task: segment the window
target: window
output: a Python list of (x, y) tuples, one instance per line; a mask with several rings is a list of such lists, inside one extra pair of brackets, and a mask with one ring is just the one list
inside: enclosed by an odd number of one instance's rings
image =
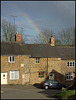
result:
[(14, 63), (15, 61), (15, 57), (13, 56), (9, 56), (9, 61), (10, 63)]
[(39, 72), (39, 78), (44, 78), (44, 72)]
[(36, 63), (40, 63), (40, 58), (36, 58)]
[(5, 75), (2, 76), (5, 77)]
[(55, 74), (54, 73), (50, 73), (49, 75), (49, 79), (52, 80), (54, 80)]
[(75, 66), (75, 62), (73, 61), (68, 61), (67, 64), (68, 67), (74, 67)]
[(66, 79), (69, 80), (73, 80), (73, 72), (70, 72), (66, 74)]
[(10, 71), (10, 80), (18, 80), (19, 78), (19, 71)]

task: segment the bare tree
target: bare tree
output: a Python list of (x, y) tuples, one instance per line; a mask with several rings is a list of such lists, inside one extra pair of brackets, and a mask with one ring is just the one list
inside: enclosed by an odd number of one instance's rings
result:
[(74, 28), (73, 31), (73, 36), (72, 45), (76, 46), (75, 45), (75, 34), (76, 28)]
[(47, 43), (51, 42), (49, 40), (51, 36), (52, 34), (53, 36), (53, 31), (51, 30), (50, 32), (48, 29), (44, 29), (42, 32), (48, 42)]
[(44, 36), (47, 42), (45, 42), (43, 38), (43, 40), (40, 39), (40, 36), (36, 35), (35, 42), (35, 43), (40, 44), (40, 43), (45, 44), (46, 44), (50, 43), (50, 39), (52, 35), (54, 36), (55, 40), (55, 45), (62, 45), (62, 44), (58, 37), (57, 38), (57, 34), (56, 36), (52, 30), (51, 31), (48, 29), (43, 29), (42, 33)]
[(26, 43), (28, 40), (27, 36), (28, 38), (28, 35), (24, 34), (23, 33), (22, 38), (23, 43)]
[(67, 28), (62, 30), (61, 33), (58, 34), (59, 38), (59, 39), (62, 43), (64, 45), (75, 45), (75, 28), (74, 28), (70, 27), (72, 28)]
[(55, 41), (55, 45), (58, 46), (62, 45), (62, 42), (60, 40), (56, 39)]
[(18, 32), (18, 33), (23, 35), (22, 38), (23, 38), (23, 42), (24, 44), (27, 40), (27, 35), (23, 34), (23, 28), (21, 27), (20, 26), (21, 30), (19, 32), (18, 25), (13, 24), (9, 22), (5, 19), (2, 19), (1, 27), (2, 31), (2, 38), (1, 36), (2, 39), (0, 40), (8, 41), (12, 41), (10, 42), (15, 41), (15, 35), (17, 30)]
[[(60, 33), (54, 34), (55, 33), (51, 30), (50, 32), (48, 29), (44, 29), (42, 32), (45, 37), (45, 38), (48, 42), (46, 43), (50, 43), (49, 42), (51, 35), (53, 35), (55, 39), (55, 44), (56, 46), (61, 45), (75, 45), (75, 28), (71, 27), (69, 28), (63, 29)], [(43, 43), (45, 42), (41, 41), (39, 36), (37, 36), (35, 40), (36, 43)]]
[(45, 42), (39, 35), (36, 35), (35, 39), (34, 37), (34, 44), (44, 44)]
[(44, 44), (48, 44), (49, 42), (49, 38), (50, 40), (51, 35), (53, 35), (53, 31), (49, 31), (48, 29), (43, 29), (42, 34), (42, 36), (36, 35), (36, 38), (34, 39), (35, 43), (40, 44), (40, 43)]
[(14, 33), (14, 25), (9, 22), (5, 19), (2, 19), (1, 27), (2, 31), (2, 35), (3, 35), (5, 41), (15, 41), (15, 33), (17, 31), (17, 28), (15, 26), (15, 31)]

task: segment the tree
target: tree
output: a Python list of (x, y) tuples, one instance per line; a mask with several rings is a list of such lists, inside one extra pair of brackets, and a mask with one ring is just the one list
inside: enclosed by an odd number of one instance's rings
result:
[(42, 32), (49, 44), (49, 40), (51, 36), (52, 34), (53, 36), (53, 31), (51, 30), (50, 32), (48, 29), (44, 29)]
[[(39, 36), (36, 35), (35, 42), (36, 43), (40, 44), (39, 43), (45, 44), (49, 44), (50, 43), (50, 39), (52, 35), (54, 36), (55, 40), (55, 45), (62, 45), (62, 44), (58, 37), (57, 38), (57, 34), (56, 36), (52, 30), (51, 31), (48, 29), (43, 29), (42, 33), (45, 38), (47, 42), (42, 41)], [(43, 40), (44, 40), (44, 39), (43, 38)]]
[[(63, 29), (60, 33), (54, 34), (55, 33), (51, 30), (50, 32), (48, 29), (44, 29), (42, 32), (42, 33), (47, 41), (49, 41), (47, 43), (49, 43), (50, 37), (51, 39), (51, 35), (53, 35), (55, 39), (55, 44), (56, 46), (63, 45), (75, 45), (75, 28), (71, 27), (69, 28)], [(43, 41), (40, 41), (40, 37), (37, 36), (37, 38), (35, 40), (36, 43), (43, 43)]]
[(53, 31), (52, 30), (50, 31), (47, 29), (43, 29), (42, 33), (41, 31), (42, 35), (43, 36), (36, 35), (36, 37), (34, 41), (36, 42), (34, 43), (40, 44), (40, 43), (44, 44), (48, 44), (50, 39), (51, 35), (53, 35)]
[(58, 35), (59, 37), (60, 42), (61, 41), (63, 45), (75, 45), (75, 28), (70, 27), (72, 28), (67, 28), (62, 30)]
[(15, 34), (17, 33), (15, 33), (17, 30), (16, 26), (15, 26), (9, 22), (5, 19), (2, 19), (1, 27), (2, 33), (3, 36), (5, 41), (15, 41)]
[(62, 45), (61, 41), (57, 39), (55, 41), (55, 45), (58, 46)]
[(18, 25), (15, 25), (9, 22), (5, 19), (2, 19), (1, 27), (2, 33), (1, 40), (4, 41), (12, 41), (10, 42), (15, 41), (15, 35), (18, 30), (18, 33), (24, 35), (22, 37), (24, 38), (22, 39), (23, 41), (21, 42), (25, 43), (27, 40), (27, 35), (23, 34), (23, 28), (21, 27), (20, 26), (21, 30), (19, 32)]
[(73, 31), (73, 36), (72, 45), (76, 46), (75, 45), (75, 30), (76, 32), (75, 27)]
[(28, 41), (28, 37), (27, 39), (28, 35), (22, 34), (23, 39), (22, 37), (22, 42), (25, 43)]
[(44, 29), (43, 32), (42, 32), (48, 42), (49, 43), (50, 43), (50, 39), (52, 35), (55, 39), (55, 45), (62, 45), (62, 43), (59, 39), (56, 34), (53, 34), (55, 33), (51, 30), (50, 32), (48, 29)]
[(44, 44), (45, 42), (45, 41), (41, 39), (39, 35), (36, 35), (35, 39), (34, 37), (34, 44)]

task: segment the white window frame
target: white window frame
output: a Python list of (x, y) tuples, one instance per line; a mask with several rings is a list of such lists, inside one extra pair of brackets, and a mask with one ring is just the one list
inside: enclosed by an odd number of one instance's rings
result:
[[(19, 80), (19, 70), (15, 71), (10, 71), (10, 80)], [(18, 77), (16, 79), (16, 72), (18, 72)], [(13, 74), (13, 79), (11, 75), (11, 74)]]
[(38, 56), (36, 59), (36, 64), (40, 64), (40, 58)]
[[(15, 63), (15, 56), (13, 56), (9, 56), (9, 63)], [(14, 57), (14, 61), (13, 58), (13, 57)], [(11, 57), (11, 62), (10, 60)]]
[[(71, 67), (75, 67), (75, 61), (67, 61), (67, 67)], [(69, 66), (68, 65), (69, 62)], [(74, 66), (73, 65), (74, 62)], [(71, 66), (71, 64), (72, 64), (72, 65)]]
[[(73, 72), (68, 72), (66, 75), (66, 80), (69, 81), (73, 80)], [(68, 78), (67, 79), (67, 77), (68, 77)]]

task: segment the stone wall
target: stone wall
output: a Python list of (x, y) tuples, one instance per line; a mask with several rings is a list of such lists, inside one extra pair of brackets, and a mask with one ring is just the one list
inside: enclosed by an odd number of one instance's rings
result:
[[(7, 80), (8, 84), (22, 84), (23, 82), (22, 75), (25, 73), (24, 70), (25, 72), (24, 67), (27, 68), (28, 68), (29, 63), (27, 63), (27, 60), (29, 62), (29, 57), (27, 56), (15, 56), (15, 63), (9, 63), (9, 58), (8, 57), (10, 56), (1, 56), (1, 72), (7, 72)], [(10, 80), (10, 71), (15, 71), (18, 70), (19, 72), (19, 80)]]
[[(31, 72), (30, 77), (30, 84), (33, 84), (42, 82), (46, 77), (46, 71), (47, 61), (46, 63), (47, 59), (48, 58), (40, 58), (40, 63), (36, 63), (36, 58), (30, 58), (30, 63), (31, 65), (30, 74)], [(39, 78), (39, 72), (44, 72), (44, 78)]]
[[(31, 78), (30, 78), (30, 82), (31, 84), (38, 83), (42, 82), (43, 80), (46, 79), (46, 71), (47, 71), (47, 69), (48, 69), (48, 77), (49, 77), (49, 74), (50, 72), (54, 71), (54, 70), (58, 72), (61, 73), (61, 59), (58, 58), (49, 58), (47, 59), (47, 58), (40, 58), (40, 63), (36, 63), (36, 58), (30, 58), (30, 63), (31, 63), (31, 71), (30, 72), (31, 72)], [(38, 75), (41, 70), (41, 72), (44, 72), (44, 78), (39, 78), (39, 76)], [(47, 67), (48, 67), (48, 68)]]
[[(30, 65), (31, 69), (30, 67), (30, 74), (31, 72), (30, 77), (30, 84), (40, 83), (41, 82), (45, 79), (46, 79), (46, 74), (47, 68), (48, 70), (48, 78), (50, 73), (52, 73), (50, 72), (55, 73), (55, 75), (54, 79), (61, 83), (66, 84), (64, 85), (69, 85), (73, 84), (73, 81), (67, 81), (66, 79), (66, 75), (65, 77), (66, 73), (70, 71), (71, 72), (75, 72), (75, 67), (71, 67), (69, 68), (65, 65), (67, 65), (66, 62), (67, 64), (67, 60), (61, 60), (61, 58), (47, 58), (49, 59), (45, 58), (40, 58), (40, 63), (36, 63), (36, 58), (30, 58), (30, 62), (31, 66)], [(41, 72), (39, 71), (44, 72), (44, 78), (39, 78), (38, 73)], [(47, 62), (48, 60), (48, 64)], [(48, 65), (48, 68), (47, 67)]]
[[(73, 83), (73, 81), (68, 81), (66, 80), (66, 76), (65, 76), (67, 72), (75, 72), (75, 67), (67, 67), (67, 60), (61, 60), (61, 58), (47, 58), (49, 59), (45, 58), (40, 58), (40, 63), (36, 63), (36, 58), (29, 58), (29, 56), (25, 56), (27, 55), (23, 56), (15, 56), (15, 63), (9, 63), (8, 61), (8, 57), (10, 56), (1, 56), (1, 72), (7, 72), (7, 76), (8, 84), (31, 84), (40, 83), (48, 77), (49, 79), (49, 74), (52, 73), (56, 74), (55, 75), (54, 79), (61, 83), (63, 83), (69, 85)], [(19, 70), (20, 74), (19, 72), (19, 80), (10, 80), (10, 71), (13, 71), (11, 70), (17, 71), (15, 70)], [(40, 78), (39, 76), (39, 72), (44, 72), (44, 77)]]
[(76, 61), (74, 60), (62, 60), (61, 63), (61, 72), (63, 76), (62, 79), (63, 80), (62, 83), (66, 84), (68, 87), (68, 85), (72, 85), (73, 84), (73, 80), (67, 80), (66, 77), (66, 73), (71, 72), (75, 72), (75, 66), (73, 67), (67, 67), (67, 61)]

